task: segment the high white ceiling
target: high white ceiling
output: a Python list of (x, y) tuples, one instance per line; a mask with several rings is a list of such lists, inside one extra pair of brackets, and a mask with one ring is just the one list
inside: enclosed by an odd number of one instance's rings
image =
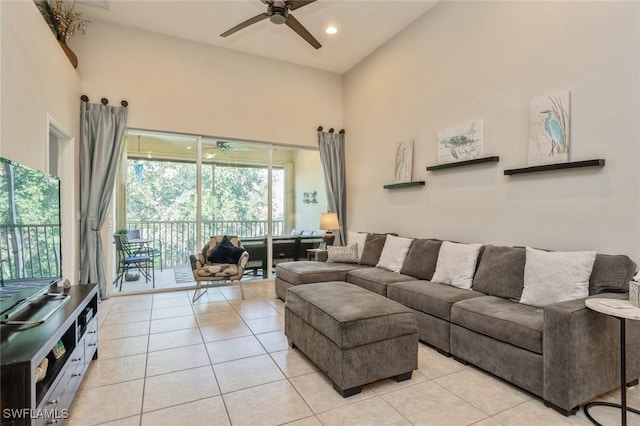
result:
[[(259, 0), (211, 0), (135, 1), (115, 0), (103, 1), (79, 0), (76, 9), (91, 21), (99, 20), (158, 33), (319, 69), (343, 74), (435, 5), (438, 1), (414, 0), (319, 0), (291, 12), (323, 46), (316, 50), (285, 25), (274, 25), (266, 19), (225, 38), (218, 35), (243, 21), (267, 11), (267, 6)], [(336, 35), (327, 35), (324, 30), (329, 24), (339, 29)], [(87, 31), (90, 36), (90, 23)]]

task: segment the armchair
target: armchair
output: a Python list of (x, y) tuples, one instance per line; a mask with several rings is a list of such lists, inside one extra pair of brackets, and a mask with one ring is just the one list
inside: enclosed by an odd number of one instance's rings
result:
[[(235, 248), (243, 248), (238, 236), (212, 236), (210, 240), (199, 253), (190, 255), (190, 262), (194, 279), (196, 282), (196, 287), (192, 301), (194, 302), (205, 293), (214, 282), (222, 282), (222, 286), (229, 282), (237, 281), (241, 291), (242, 299), (244, 299), (244, 294), (241, 282), (245, 267), (249, 258), (249, 254), (245, 249), (239, 257), (237, 263), (219, 263), (210, 261), (211, 255), (219, 244), (225, 244), (225, 237), (226, 237)], [(198, 295), (198, 290), (203, 289), (203, 283), (206, 284), (205, 290)]]

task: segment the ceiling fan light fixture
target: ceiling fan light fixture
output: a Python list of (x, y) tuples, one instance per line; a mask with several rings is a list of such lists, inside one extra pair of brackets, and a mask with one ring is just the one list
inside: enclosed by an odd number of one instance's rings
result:
[(327, 28), (326, 26), (325, 32), (326, 34), (333, 35), (337, 33), (338, 31), (336, 27), (334, 26), (328, 26)]

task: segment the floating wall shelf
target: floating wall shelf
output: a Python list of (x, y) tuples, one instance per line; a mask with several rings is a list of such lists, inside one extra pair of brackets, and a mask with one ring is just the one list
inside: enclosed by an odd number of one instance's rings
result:
[(602, 167), (606, 164), (604, 159), (593, 159), (595, 160), (573, 161), (575, 162), (560, 163), (529, 167), (503, 170), (505, 175), (512, 175), (547, 171), (576, 168), (589, 167)]
[(399, 183), (384, 185), (384, 189), (392, 189), (409, 187), (418, 186), (423, 186), (425, 185), (425, 181), (413, 181), (411, 182), (407, 182)]
[(429, 166), (425, 169), (428, 171), (433, 171), (445, 169), (470, 165), (482, 163), (495, 162), (499, 162), (499, 156), (489, 156), (491, 157), (486, 157), (469, 160), (450, 163), (442, 164), (433, 166)]

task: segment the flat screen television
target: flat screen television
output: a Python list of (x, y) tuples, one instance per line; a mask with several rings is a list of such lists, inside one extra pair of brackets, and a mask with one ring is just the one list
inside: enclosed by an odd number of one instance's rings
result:
[(20, 301), (31, 297), (61, 280), (62, 276), (61, 263), (61, 225), (60, 180), (56, 177), (36, 169), (0, 157), (0, 314)]

